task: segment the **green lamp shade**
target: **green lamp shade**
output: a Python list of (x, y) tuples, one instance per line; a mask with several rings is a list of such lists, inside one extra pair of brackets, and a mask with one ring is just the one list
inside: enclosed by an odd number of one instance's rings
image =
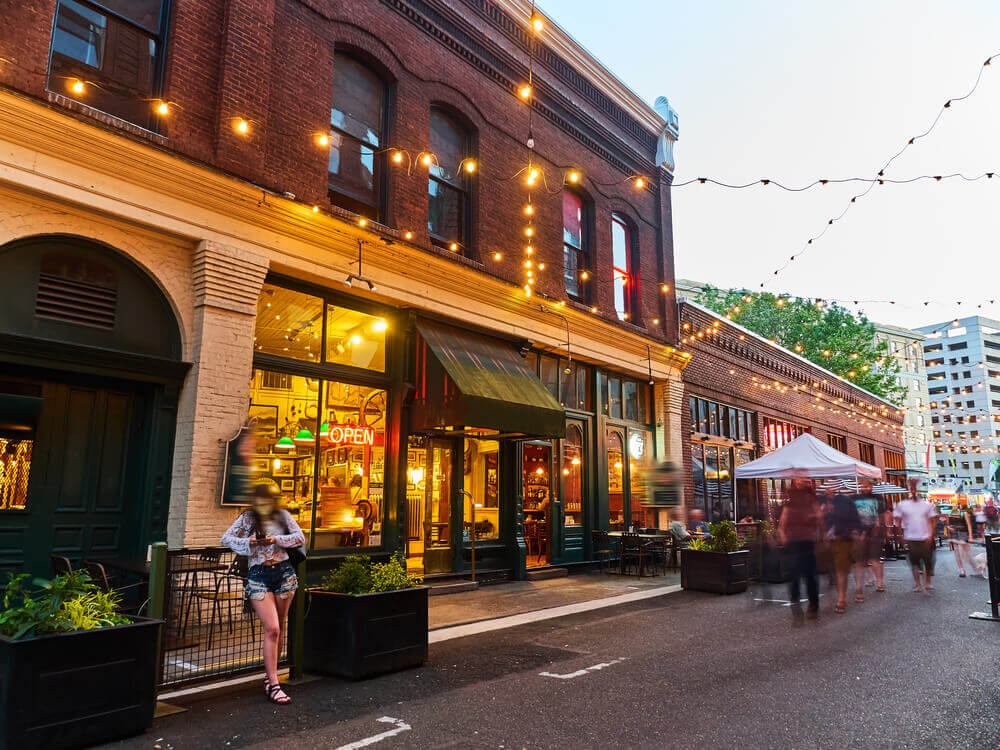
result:
[(322, 440), (329, 440), (330, 422), (325, 422), (321, 424), (319, 433)]
[(315, 438), (312, 432), (305, 428), (303, 428), (294, 436), (294, 444), (310, 444), (315, 442)]
[(289, 436), (284, 436), (278, 440), (274, 447), (275, 450), (281, 450), (283, 451), (292, 450), (296, 447), (294, 441)]

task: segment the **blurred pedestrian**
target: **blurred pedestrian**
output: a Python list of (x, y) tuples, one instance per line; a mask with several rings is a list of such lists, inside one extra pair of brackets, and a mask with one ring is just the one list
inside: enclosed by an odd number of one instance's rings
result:
[[(936, 512), (932, 504), (918, 495), (918, 499), (906, 499), (898, 501), (893, 516), (901, 521), (903, 538), (908, 547), (908, 556), (914, 579), (914, 591), (929, 594), (933, 587), (931, 583), (934, 567), (934, 548), (933, 539)], [(921, 578), (921, 568), (923, 573), (923, 578)]]
[(854, 572), (857, 603), (864, 602), (862, 568), (857, 562), (856, 554), (863, 535), (862, 523), (852, 497), (838, 493), (832, 500), (832, 536), (831, 545), (836, 575), (837, 599), (834, 612), (842, 615), (846, 610), (847, 580), (852, 567)]
[(792, 483), (788, 499), (784, 505), (779, 523), (778, 536), (791, 564), (789, 592), (793, 615), (796, 619), (801, 617), (800, 598), (800, 580), (805, 579), (808, 602), (807, 617), (814, 620), (819, 614), (819, 588), (815, 548), (822, 535), (822, 514), (810, 481), (796, 478)]
[(876, 591), (884, 592), (881, 555), (887, 534), (885, 519), (886, 507), (884, 499), (873, 494), (873, 482), (868, 479), (862, 479), (859, 484), (861, 489), (855, 498), (855, 502), (863, 528), (863, 535), (856, 549), (859, 564), (865, 568), (862, 572), (868, 584), (876, 586)]
[(950, 523), (951, 539), (956, 563), (959, 571), (959, 577), (966, 577), (966, 567), (971, 561), (969, 543), (974, 536), (973, 532), (974, 520), (971, 513), (966, 510), (959, 515), (950, 517)]
[(975, 532), (976, 530), (975, 538), (985, 543), (985, 531), (987, 519), (984, 507), (981, 505), (976, 505), (974, 513), (974, 517), (976, 525)]
[(708, 524), (704, 520), (705, 516), (703, 511), (699, 509), (693, 509), (690, 514), (690, 520), (688, 529), (690, 533), (702, 534), (706, 536), (710, 536)]

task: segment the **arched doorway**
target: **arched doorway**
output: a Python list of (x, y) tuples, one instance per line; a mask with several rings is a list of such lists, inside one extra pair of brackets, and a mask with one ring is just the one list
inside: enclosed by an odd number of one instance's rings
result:
[(180, 330), (166, 297), (144, 271), (123, 255), (98, 243), (65, 236), (45, 236), (12, 242), (0, 248), (0, 573), (19, 570), (48, 577), (51, 573), (50, 554), (68, 557), (74, 564), (101, 557), (145, 556), (147, 544), (165, 537), (177, 397), (188, 365), (181, 361)]

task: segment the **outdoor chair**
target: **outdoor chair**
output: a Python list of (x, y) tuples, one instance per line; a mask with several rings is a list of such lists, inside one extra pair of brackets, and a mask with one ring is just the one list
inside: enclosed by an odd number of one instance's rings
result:
[(607, 531), (595, 530), (592, 533), (592, 557), (599, 562), (601, 571), (607, 572), (610, 562), (617, 553), (614, 547)]
[(91, 580), (102, 591), (106, 593), (114, 593), (123, 598), (117, 609), (124, 614), (138, 614), (145, 602), (129, 601), (129, 597), (137, 592), (147, 590), (147, 583), (141, 582), (125, 585), (121, 585), (119, 580), (108, 576), (105, 568), (101, 563), (85, 560), (83, 565)]
[(644, 541), (637, 534), (631, 533), (624, 533), (621, 538), (620, 571), (624, 574), (634, 563), (636, 570), (636, 576), (642, 576), (645, 571), (646, 563), (649, 558), (649, 551)]
[(667, 538), (663, 537), (648, 541), (644, 546), (654, 569), (658, 568), (665, 576), (666, 571), (670, 546)]
[[(171, 564), (171, 581), (173, 593), (179, 593), (180, 632), (182, 639), (186, 634), (195, 598), (199, 593), (212, 593), (215, 589), (216, 583), (215, 579), (220, 571), (202, 570), (174, 571)], [(183, 550), (172, 556), (171, 560), (183, 561), (185, 557), (196, 558), (199, 562), (221, 564), (222, 554), (229, 551), (222, 547), (211, 547), (187, 551)], [(201, 613), (200, 608), (195, 607), (198, 627), (201, 627)], [(176, 576), (182, 576), (179, 585), (174, 583)]]
[[(244, 599), (245, 580), (239, 572), (237, 562), (235, 558), (226, 571), (215, 575), (214, 588), (210, 591), (204, 589), (193, 592), (193, 597), (197, 598), (198, 602), (211, 602), (211, 609), (209, 619), (209, 630), (207, 647), (210, 651), (213, 644), (217, 623), (220, 634), (223, 629), (223, 606), (226, 610), (226, 621), (230, 635), (234, 632), (234, 620), (232, 606), (234, 602), (239, 602), (241, 612)], [(251, 614), (249, 618), (251, 634), (251, 639), (255, 639), (255, 628), (256, 618)], [(200, 606), (199, 611), (199, 623), (200, 621)]]
[(53, 574), (56, 576), (71, 573), (72, 571), (72, 566), (70, 560), (66, 557), (58, 555), (54, 554), (50, 554), (50, 558)]

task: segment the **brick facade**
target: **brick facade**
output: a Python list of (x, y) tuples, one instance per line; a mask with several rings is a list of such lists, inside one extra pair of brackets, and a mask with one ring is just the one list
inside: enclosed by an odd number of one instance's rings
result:
[[(521, 179), (506, 180), (527, 162), (528, 109), (515, 92), (527, 77), (527, 40), (522, 23), (488, 0), (341, 2), (313, 0), (199, 0), (171, 3), (162, 98), (174, 104), (158, 135), (144, 136), (165, 149), (279, 193), (289, 192), (305, 203), (327, 206), (327, 153), (315, 140), (329, 125), (335, 49), (348, 50), (368, 60), (390, 85), (390, 120), (385, 144), (418, 152), (427, 148), (430, 103), (449, 106), (473, 127), (480, 170), (472, 190), (472, 259), (483, 272), (519, 285), (523, 282), (523, 216), (526, 188)], [(675, 333), (673, 291), (663, 294), (661, 284), (674, 285), (669, 173), (656, 164), (657, 134), (644, 127), (554, 52), (540, 45), (536, 64), (535, 163), (544, 169), (548, 188), (534, 191), (537, 261), (547, 266), (536, 282), (536, 293), (563, 300), (561, 178), (570, 166), (581, 171), (580, 190), (594, 203), (587, 305), (606, 321), (665, 341)], [(42, 0), (5, 9), (0, 44), (0, 83), (118, 130), (127, 137), (143, 138), (143, 132), (72, 101), (67, 90), (47, 92), (45, 71), (56, 1)], [(613, 316), (610, 213), (622, 213), (634, 227), (639, 249), (639, 315), (626, 324)], [(415, 245), (428, 249), (426, 169), (416, 167), (409, 176), (403, 168), (390, 169), (385, 224), (399, 233), (413, 231)], [(249, 120), (249, 134), (239, 136), (232, 127), (237, 116)], [(648, 187), (638, 191), (627, 178), (643, 174)]]
[[(885, 450), (903, 453), (902, 417), (897, 408), (779, 346), (770, 343), (729, 322), (723, 317), (682, 299), (678, 307), (683, 337), (694, 335), (694, 341), (686, 345), (693, 357), (682, 375), (685, 402), (681, 410), (681, 431), (683, 438), (687, 504), (693, 501), (692, 468), (689, 437), (693, 432), (687, 398), (694, 396), (752, 412), (754, 416), (753, 431), (757, 457), (769, 452), (765, 439), (764, 418), (770, 418), (810, 428), (813, 435), (825, 443), (829, 432), (846, 437), (848, 455), (861, 459), (859, 442), (874, 446), (875, 465), (884, 470), (886, 466)], [(732, 444), (723, 438), (710, 441), (719, 445)]]

